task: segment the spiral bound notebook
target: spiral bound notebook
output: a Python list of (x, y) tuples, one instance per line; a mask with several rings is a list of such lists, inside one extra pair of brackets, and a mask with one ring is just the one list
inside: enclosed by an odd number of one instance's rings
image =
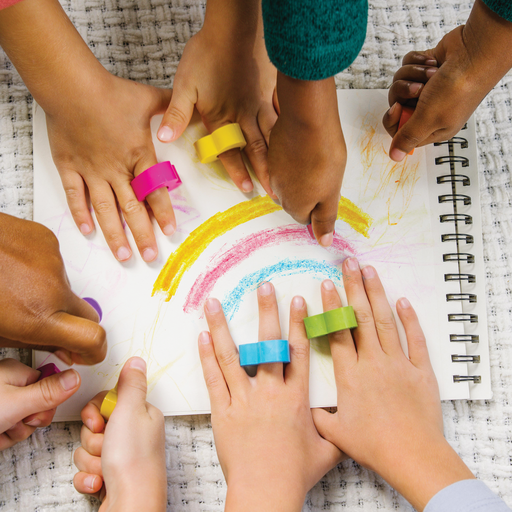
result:
[[(82, 377), (81, 389), (57, 410), (55, 421), (77, 419), (84, 404), (100, 390), (114, 388), (123, 363), (132, 355), (141, 355), (148, 363), (149, 400), (167, 415), (205, 413), (210, 407), (197, 350), (197, 335), (207, 327), (201, 308), (208, 295), (221, 299), (235, 343), (257, 342), (258, 326), (256, 288), (263, 279), (273, 281), (279, 303), (283, 338), (287, 337), (289, 304), (295, 294), (305, 296), (310, 316), (322, 312), (320, 281), (330, 277), (344, 296), (340, 262), (347, 256), (356, 256), (362, 265), (372, 264), (378, 271), (393, 309), (397, 299), (406, 295), (414, 306), (427, 339), (430, 357), (438, 380), (442, 399), (490, 399), (491, 389), (487, 331), (475, 129), (473, 118), (452, 141), (417, 149), (400, 164), (391, 161), (387, 155), (390, 139), (380, 123), (387, 106), (387, 91), (338, 90), (339, 107), (348, 153), (333, 247), (325, 251), (310, 236), (305, 226), (299, 225), (267, 197), (258, 183), (253, 194), (244, 195), (234, 186), (219, 162), (200, 164), (192, 144), (207, 132), (197, 116), (177, 142), (166, 146), (153, 137), (158, 161), (171, 160), (184, 183), (170, 194), (179, 227), (173, 237), (165, 237), (154, 223), (159, 251), (158, 260), (148, 265), (139, 257), (128, 226), (126, 233), (134, 252), (130, 262), (121, 264), (112, 256), (99, 229), (83, 238), (73, 222), (49, 147), (44, 114), (36, 105), (34, 115), (34, 218), (52, 229), (58, 238), (72, 288), (79, 296), (96, 298), (103, 310), (103, 323), (110, 347), (105, 361), (93, 367), (77, 367)], [(336, 388), (328, 341), (325, 337), (311, 341), (310, 401), (313, 407), (336, 405)], [(53, 361), (62, 369), (66, 366), (51, 354), (35, 352), (35, 365)], [(403, 329), (397, 320), (403, 348), (407, 349)], [(151, 121), (154, 135), (160, 118)]]

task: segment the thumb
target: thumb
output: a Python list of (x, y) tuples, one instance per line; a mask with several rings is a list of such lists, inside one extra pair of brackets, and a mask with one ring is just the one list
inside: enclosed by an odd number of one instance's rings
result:
[(337, 216), (337, 200), (329, 200), (317, 204), (311, 214), (311, 224), (316, 239), (322, 247), (329, 247), (333, 241), (335, 227), (335, 223)]
[(80, 377), (77, 371), (70, 369), (61, 373), (53, 375), (27, 386), (16, 388), (11, 412), (13, 423), (20, 421), (33, 414), (53, 409), (64, 402), (76, 392), (80, 386)]
[(116, 408), (123, 408), (127, 406), (131, 408), (143, 405), (145, 407), (147, 391), (146, 363), (141, 357), (131, 357), (125, 364), (120, 374), (118, 385), (118, 399)]
[(192, 117), (195, 104), (198, 96), (190, 98), (187, 93), (186, 89), (182, 88), (178, 81), (175, 85), (170, 103), (164, 115), (160, 126), (156, 135), (160, 141), (166, 143), (171, 142), (180, 137), (187, 127)]
[(340, 430), (336, 414), (332, 414), (321, 408), (313, 409), (312, 410), (313, 421), (318, 432), (323, 438), (336, 446), (339, 450), (343, 450), (339, 442), (339, 430)]

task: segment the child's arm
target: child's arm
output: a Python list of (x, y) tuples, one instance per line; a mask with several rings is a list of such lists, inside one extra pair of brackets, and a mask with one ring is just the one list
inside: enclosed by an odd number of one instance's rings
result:
[[(173, 96), (157, 133), (161, 142), (172, 142), (180, 136), (186, 128), (196, 107), (208, 131), (212, 132), (223, 125), (235, 122), (239, 123), (247, 142), (244, 152), (266, 192), (273, 195), (269, 185), (267, 158), (268, 137), (277, 117), (272, 102), (276, 71), (267, 56), (264, 43), (260, 0), (207, 0), (204, 26), (187, 44), (177, 70), (173, 85)], [(253, 185), (239, 149), (234, 149), (221, 154), (220, 159), (236, 186), (244, 192), (252, 191)]]
[[(393, 160), (400, 161), (415, 147), (449, 139), (458, 132), (487, 94), (512, 67), (512, 3), (476, 0), (466, 25), (458, 27), (445, 35), (436, 48), (420, 52), (410, 52), (403, 58), (403, 66), (396, 72), (389, 94), (389, 104), (393, 106), (384, 116), (383, 125), (393, 138), (389, 154)], [(398, 131), (398, 126), (402, 105), (416, 105), (415, 112), (407, 123)], [(496, 9), (495, 13), (486, 4)]]
[[(157, 246), (149, 216), (144, 203), (138, 201), (130, 185), (131, 180), (147, 168), (157, 163), (149, 124), (152, 116), (164, 111), (172, 93), (112, 76), (100, 65), (69, 20), (57, 0), (24, 0), (0, 11), (0, 43), (12, 61), (35, 99), (45, 110), (52, 154), (59, 171), (73, 218), (83, 235), (93, 232), (94, 225), (86, 200), (85, 189), (89, 190), (91, 202), (108, 244), (117, 259), (123, 261), (131, 257), (131, 251), (118, 212), (117, 201), (133, 234), (139, 250), (145, 261), (153, 261), (157, 255)], [(167, 189), (161, 188), (149, 195), (147, 199), (164, 234), (171, 235), (175, 228), (175, 220)]]
[[(308, 312), (303, 297), (295, 297), (291, 304), (289, 339), (291, 362), (283, 368), (283, 363), (259, 364), (256, 377), (249, 377), (240, 365), (237, 348), (232, 340), (219, 300), (208, 299), (204, 312), (211, 332), (202, 332), (199, 338), (199, 351), (212, 408), (212, 424), (218, 456), (228, 485), (226, 504), (226, 511), (300, 511), (307, 491), (330, 469), (343, 458), (341, 452), (330, 443), (320, 437), (314, 426), (309, 403), (309, 343), (306, 337), (303, 321)], [(258, 290), (259, 317), (259, 340), (281, 339), (277, 302), (272, 284), (264, 283)]]
[(99, 318), (97, 312), (86, 302), (74, 294), (70, 287), (66, 274), (57, 239), (50, 230), (38, 223), (19, 219), (5, 214), (0, 215), (0, 346), (37, 349), (51, 351), (68, 364), (95, 364), (103, 360), (107, 351), (106, 332), (98, 324)]
[(99, 393), (84, 408), (81, 414), (83, 422), (81, 437), (82, 446), (77, 449), (74, 455), (74, 461), (79, 471), (74, 478), (74, 485), (78, 492), (96, 495), (102, 502), (101, 512), (126, 511), (165, 512), (167, 503), (167, 480), (165, 454), (165, 439), (164, 418), (161, 411), (146, 402), (147, 383), (146, 378), (146, 363), (140, 357), (133, 357), (126, 362), (120, 374), (118, 385), (118, 401), (107, 425), (100, 414), (100, 407), (106, 392)]
[(2, 359), (0, 363), (0, 451), (28, 438), (36, 428), (48, 426), (51, 422), (57, 407), (71, 396), (80, 388), (80, 377), (77, 371), (71, 369), (48, 377), (38, 382), (41, 373), (13, 359)]
[[(397, 311), (406, 331), (409, 358), (403, 352), (392, 312), (375, 269), (369, 266), (360, 271), (357, 259), (351, 258), (343, 262), (343, 278), (349, 304), (353, 306), (359, 324), (352, 334), (348, 329), (329, 336), (334, 365), (338, 397), (338, 411), (335, 415), (319, 409), (313, 413), (316, 426), (321, 435), (364, 466), (377, 472), (421, 512), (436, 494), (457, 482), (475, 478), (471, 472), (444, 438), (442, 416), (437, 382), (431, 366), (424, 336), (415, 313), (407, 299), (402, 298), (397, 303)], [(331, 280), (322, 283), (322, 297), (325, 312), (342, 306), (339, 296)]]

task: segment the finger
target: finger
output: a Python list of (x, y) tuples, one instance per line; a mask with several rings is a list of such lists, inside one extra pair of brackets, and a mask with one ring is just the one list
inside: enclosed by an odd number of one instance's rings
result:
[(12, 390), (14, 399), (8, 413), (11, 423), (13, 424), (34, 414), (52, 410), (65, 401), (77, 391), (80, 385), (80, 376), (74, 369), (69, 370), (56, 374), (24, 387), (16, 387)]
[(2, 379), (5, 384), (18, 387), (24, 387), (37, 381), (41, 373), (41, 372), (30, 367), (13, 358), (8, 358), (0, 360), (0, 370), (2, 375)]
[[(409, 82), (414, 83), (420, 83), (425, 84), (438, 70), (438, 68), (433, 66), (427, 66), (415, 65), (414, 64), (402, 66), (395, 74), (393, 80), (394, 83), (401, 81)], [(392, 104), (394, 101), (389, 103)]]
[(390, 105), (392, 105), (397, 102), (404, 105), (415, 107), (417, 103), (417, 100), (421, 93), (424, 87), (424, 84), (419, 82), (407, 80), (398, 80), (393, 83), (390, 88), (388, 94), (388, 101)]
[(268, 165), (268, 154), (267, 143), (255, 119), (251, 119), (240, 124), (247, 142), (244, 152), (249, 160), (254, 171), (262, 186), (269, 195), (273, 194), (270, 184)]
[(0, 435), (0, 451), (4, 450), (13, 446), (19, 442), (23, 441), (29, 437), (34, 432), (36, 428), (28, 426), (24, 424), (21, 421), (15, 424), (11, 428)]
[(145, 262), (151, 262), (157, 257), (158, 251), (153, 229), (149, 215), (144, 203), (138, 201), (132, 188), (127, 182), (123, 182), (114, 184), (114, 191), (116, 195), (125, 220), (131, 231), (140, 254)]
[(205, 310), (205, 316), (209, 327), (213, 342), (216, 357), (230, 391), (230, 395), (233, 397), (235, 392), (246, 389), (249, 384), (248, 376), (240, 365), (239, 354), (230, 334), (225, 317), (222, 310), (220, 302), (216, 299), (211, 298), (206, 301)]
[(82, 235), (89, 235), (94, 229), (94, 223), (86, 201), (86, 195), (84, 182), (81, 176), (76, 172), (68, 170), (63, 170), (60, 174), (62, 182), (65, 192), (68, 205), (73, 218)]
[(432, 369), (425, 337), (416, 314), (409, 301), (405, 298), (402, 298), (397, 301), (397, 311), (400, 319), (404, 327), (407, 338), (409, 359), (416, 367), (426, 369)]
[(332, 197), (332, 199), (317, 204), (311, 213), (311, 222), (313, 231), (316, 239), (322, 247), (328, 247), (332, 244), (334, 235), (335, 223), (337, 217), (337, 213), (339, 194), (339, 190)]
[[(167, 187), (163, 186), (149, 194), (146, 199), (163, 233), (167, 236), (171, 236), (176, 231), (176, 221), (174, 212)], [(137, 176), (149, 168), (158, 163), (154, 151), (145, 154), (137, 163), (134, 170), (134, 175)]]
[(197, 100), (197, 93), (194, 89), (190, 90), (186, 87), (186, 83), (180, 80), (180, 75), (177, 74), (174, 84), (174, 88), (170, 102), (164, 115), (157, 133), (157, 136), (160, 141), (166, 143), (171, 142), (179, 138), (183, 133), (187, 127), (193, 114), (194, 107)]
[(404, 354), (399, 339), (396, 323), (390, 306), (380, 279), (374, 267), (367, 266), (362, 269), (363, 281), (367, 296), (370, 303), (379, 340), (383, 351), (389, 355)]
[(357, 259), (353, 258), (347, 258), (343, 263), (343, 279), (349, 305), (353, 306), (358, 326), (354, 331), (353, 336), (359, 356), (365, 352), (370, 354), (381, 349), (370, 304), (365, 291), (361, 273)]
[(118, 399), (116, 407), (112, 415), (122, 410), (126, 410), (130, 411), (138, 409), (146, 410), (147, 386), (147, 378), (146, 373), (147, 369), (146, 362), (141, 357), (131, 357), (125, 364), (121, 371), (118, 383)]
[(263, 136), (265, 141), (268, 149), (270, 138), (270, 134), (277, 120), (278, 116), (274, 106), (269, 103), (264, 103), (261, 107), (258, 113), (257, 120), (260, 132)]
[(103, 485), (103, 480), (101, 476), (84, 472), (79, 472), (74, 475), (73, 482), (75, 488), (79, 493), (84, 494), (88, 494), (93, 495), (100, 492)]
[(89, 192), (92, 205), (96, 213), (96, 217), (104, 235), (106, 241), (115, 257), (120, 261), (125, 261), (129, 259), (132, 253), (121, 222), (114, 195), (109, 184), (105, 182), (95, 182), (93, 183), (88, 183)]
[(230, 403), (230, 396), (228, 388), (221, 369), (216, 357), (212, 339), (208, 331), (203, 331), (199, 337), (199, 353), (205, 381), (209, 395), (211, 404), (212, 414), (216, 414), (226, 410)]
[(81, 445), (74, 453), (74, 463), (78, 470), (84, 472), (91, 474), (95, 474), (102, 477), (101, 457), (97, 457), (92, 455), (85, 450)]
[(81, 412), (81, 417), (82, 421), (87, 428), (93, 433), (103, 433), (105, 426), (105, 422), (104, 418), (100, 414), (101, 405), (108, 391), (102, 391), (95, 396), (90, 402), (88, 402)]
[(338, 449), (343, 450), (343, 432), (337, 420), (337, 414), (332, 414), (320, 408), (312, 409), (313, 420), (318, 433), (326, 440), (337, 446)]
[(411, 51), (405, 55), (402, 61), (403, 66), (412, 64), (416, 64), (428, 66), (437, 66), (438, 62), (434, 56), (434, 49), (430, 49), (425, 51)]
[[(350, 329), (346, 329), (329, 334), (328, 336), (333, 362), (336, 377), (343, 375), (343, 368), (354, 364), (357, 360), (357, 354), (356, 349)], [(341, 308), (342, 304), (341, 300), (334, 284), (331, 280), (326, 280), (322, 282), (321, 291), (323, 308), (324, 312)]]
[(104, 433), (95, 433), (90, 430), (86, 425), (83, 425), (81, 429), (80, 439), (82, 447), (90, 454), (97, 457), (101, 457), (102, 448), (104, 437)]
[(289, 337), (290, 355), (290, 364), (286, 365), (285, 370), (285, 383), (295, 383), (302, 387), (306, 396), (309, 397), (309, 376), (310, 346), (306, 334), (304, 323), (304, 318), (307, 317), (307, 308), (304, 298), (297, 296), (292, 299), (290, 310)]
[[(258, 341), (276, 340), (281, 339), (281, 332), (278, 309), (274, 286), (269, 282), (264, 282), (259, 287), (257, 291), (259, 318), (259, 330)], [(257, 371), (258, 380), (264, 383), (273, 382), (277, 379), (283, 381), (283, 363), (269, 363), (259, 365)]]
[(400, 103), (396, 102), (386, 111), (383, 117), (382, 122), (384, 127), (390, 136), (394, 136), (398, 130), (399, 125), (402, 112), (402, 107)]
[(71, 291), (68, 301), (68, 307), (67, 312), (72, 315), (87, 319), (96, 323), (99, 323), (100, 319), (99, 315), (95, 308), (90, 304), (73, 293)]
[(56, 408), (31, 415), (23, 419), (23, 423), (28, 426), (38, 428), (45, 427), (50, 425), (56, 412)]

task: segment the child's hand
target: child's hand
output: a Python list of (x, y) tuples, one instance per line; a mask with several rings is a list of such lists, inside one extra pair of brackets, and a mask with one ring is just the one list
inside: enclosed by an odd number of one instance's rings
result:
[(68, 364), (94, 364), (103, 360), (107, 350), (105, 331), (98, 325), (99, 315), (90, 305), (75, 295), (71, 290), (60, 253), (58, 240), (50, 230), (38, 223), (19, 219), (5, 214), (0, 214), (0, 316), (0, 346), (27, 348), (52, 351), (57, 356)]
[[(173, 95), (158, 132), (158, 138), (163, 142), (173, 142), (183, 133), (190, 121), (195, 105), (209, 133), (224, 125), (235, 122), (239, 123), (247, 142), (244, 152), (266, 192), (273, 195), (269, 185), (267, 158), (268, 137), (277, 117), (272, 102), (272, 95), (275, 85), (276, 71), (267, 56), (263, 36), (260, 5), (252, 1), (240, 2), (236, 0), (235, 5), (228, 1), (207, 4), (204, 26), (187, 44), (177, 70), (173, 85)], [(245, 193), (253, 191), (253, 185), (239, 149), (233, 149), (221, 154), (220, 159), (236, 186)]]
[[(449, 139), (459, 131), (483, 99), (512, 66), (512, 53), (503, 49), (512, 47), (512, 24), (491, 11), (481, 0), (476, 0), (467, 24), (456, 28), (443, 37), (436, 48), (421, 52), (410, 52), (403, 58), (403, 65), (395, 75), (389, 93), (389, 104), (393, 107), (383, 116), (384, 127), (393, 138), (389, 154), (393, 160), (400, 161), (415, 147)], [(415, 113), (399, 132), (398, 125), (401, 113), (401, 105), (416, 105)]]
[[(316, 427), (322, 436), (333, 443), (359, 463), (377, 472), (410, 501), (415, 508), (422, 510), (430, 499), (441, 489), (459, 480), (475, 478), (443, 437), (442, 415), (437, 382), (431, 366), (424, 336), (415, 313), (407, 299), (402, 298), (397, 303), (397, 310), (407, 335), (409, 358), (405, 355), (401, 347), (394, 318), (380, 281), (373, 267), (365, 267), (361, 273), (357, 259), (346, 259), (343, 265), (343, 277), (349, 304), (353, 306), (359, 324), (352, 335), (349, 330), (340, 331), (329, 336), (338, 392), (338, 411), (335, 415), (319, 409), (313, 411)], [(322, 298), (325, 311), (341, 307), (341, 301), (332, 281), (323, 281)]]
[(165, 511), (167, 502), (167, 482), (165, 452), (165, 438), (164, 419), (161, 411), (146, 402), (147, 383), (146, 378), (146, 362), (140, 358), (134, 357), (126, 362), (120, 374), (118, 385), (118, 401), (107, 425), (100, 414), (101, 404), (106, 392), (98, 393), (84, 408), (81, 414), (83, 422), (81, 437), (82, 446), (77, 449), (74, 455), (74, 462), (79, 471), (74, 478), (74, 485), (79, 493), (95, 495), (102, 500), (101, 512), (117, 510), (142, 510), (146, 512)]
[(74, 370), (68, 370), (51, 376), (36, 382), (41, 373), (13, 359), (2, 359), (0, 363), (0, 451), (10, 447), (28, 438), (36, 428), (47, 426), (51, 423), (57, 406), (61, 404), (76, 392), (80, 385), (80, 375)]
[[(240, 365), (237, 349), (230, 335), (226, 321), (218, 299), (208, 299), (205, 312), (211, 334), (202, 332), (199, 339), (199, 351), (212, 408), (212, 424), (218, 456), (228, 485), (226, 510), (263, 510), (296, 511), (301, 509), (307, 491), (330, 469), (343, 459), (341, 452), (319, 436), (314, 426), (309, 405), (309, 343), (306, 337), (303, 322), (308, 310), (302, 297), (294, 297), (291, 308), (289, 342), (292, 362), (284, 368), (282, 363), (259, 365), (256, 377), (249, 377)], [(281, 339), (281, 332), (274, 288), (271, 283), (264, 283), (258, 290), (259, 313), (260, 317), (259, 340)]]
[(341, 186), (346, 163), (347, 152), (339, 118), (335, 85), (332, 78), (315, 82), (296, 80), (278, 73), (277, 87), (280, 115), (270, 135), (269, 157), (270, 185), (278, 196), (284, 209), (297, 221), (304, 224), (311, 223), (316, 238), (321, 245), (326, 247), (332, 244)]
[[(157, 256), (158, 250), (149, 214), (145, 204), (138, 201), (130, 184), (135, 177), (157, 163), (150, 127), (151, 116), (163, 113), (170, 100), (171, 91), (156, 88), (116, 77), (103, 70), (95, 79), (95, 85), (89, 96), (82, 96), (73, 108), (59, 109), (55, 115), (46, 114), (50, 144), (54, 161), (60, 174), (71, 213), (82, 234), (89, 234), (95, 228), (86, 200), (86, 187), (96, 216), (111, 251), (120, 262), (130, 258), (131, 251), (118, 210), (118, 205), (132, 233), (140, 253), (146, 262), (153, 261)], [(167, 188), (162, 187), (147, 196), (147, 201), (162, 231), (167, 235), (172, 235), (177, 227)]]

